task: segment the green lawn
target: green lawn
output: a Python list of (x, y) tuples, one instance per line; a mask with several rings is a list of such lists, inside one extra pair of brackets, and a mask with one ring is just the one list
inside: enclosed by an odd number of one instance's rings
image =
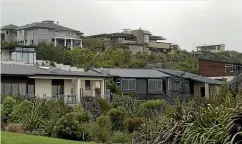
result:
[(95, 144), (93, 143), (84, 142), (72, 141), (67, 140), (52, 138), (40, 136), (31, 135), (15, 133), (5, 132), (1, 131), (1, 144)]

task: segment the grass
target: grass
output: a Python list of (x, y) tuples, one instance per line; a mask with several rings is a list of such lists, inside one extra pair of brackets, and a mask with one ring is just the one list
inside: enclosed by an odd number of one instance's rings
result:
[(1, 131), (1, 144), (93, 144), (95, 143), (87, 142), (74, 141), (59, 139), (54, 138), (39, 136), (33, 135), (21, 134), (17, 133), (5, 132)]

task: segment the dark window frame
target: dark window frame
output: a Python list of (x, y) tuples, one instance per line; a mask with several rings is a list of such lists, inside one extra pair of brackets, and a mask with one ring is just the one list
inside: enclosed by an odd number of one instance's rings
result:
[[(121, 86), (122, 90), (136, 90), (136, 79), (122, 79), (121, 82)], [(123, 81), (128, 81), (128, 86), (127, 87), (129, 88), (125, 89), (123, 87)], [(130, 82), (133, 81), (134, 81), (134, 88), (130, 88)]]
[(90, 90), (91, 88), (91, 80), (85, 80), (85, 90)]

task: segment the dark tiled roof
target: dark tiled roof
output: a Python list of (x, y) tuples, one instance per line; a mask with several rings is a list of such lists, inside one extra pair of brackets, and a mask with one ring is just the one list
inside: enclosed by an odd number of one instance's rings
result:
[(170, 77), (170, 76), (161, 72), (155, 71), (157, 70), (147, 69), (138, 69), (126, 68), (128, 69), (124, 68), (92, 68), (91, 70), (107, 75), (122, 77), (129, 78), (155, 78)]
[(3, 26), (1, 28), (3, 31), (5, 29), (14, 30), (18, 28), (18, 26), (11, 24)]
[(17, 29), (21, 29), (36, 28), (41, 28), (54, 29), (58, 31), (69, 31), (80, 32), (80, 31), (69, 28), (59, 25), (55, 24), (57, 23), (51, 23), (39, 22), (35, 22), (33, 23), (22, 26), (21, 26)]
[(45, 69), (38, 67), (26, 65), (13, 65), (1, 64), (1, 74), (4, 75), (17, 75), (28, 76), (43, 75), (60, 76), (72, 76), (95, 77), (106, 77), (102, 74), (101, 74), (93, 72), (88, 72), (72, 71), (68, 71), (57, 69), (53, 69), (52, 71), (48, 69)]
[(200, 82), (204, 83), (213, 84), (220, 85), (221, 83), (220, 81), (211, 79), (209, 78), (197, 75), (187, 72), (179, 71), (179, 70), (163, 69), (155, 69), (155, 70), (165, 73), (169, 75), (177, 76), (181, 76), (181, 74), (185, 74), (181, 77), (184, 77), (186, 79), (191, 79), (191, 80)]

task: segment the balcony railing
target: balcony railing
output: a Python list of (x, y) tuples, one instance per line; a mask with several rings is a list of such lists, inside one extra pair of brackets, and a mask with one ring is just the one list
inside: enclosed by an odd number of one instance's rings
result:
[(164, 43), (154, 42), (150, 42), (149, 45), (149, 47), (154, 48), (166, 49), (170, 49), (170, 44), (168, 43)]

